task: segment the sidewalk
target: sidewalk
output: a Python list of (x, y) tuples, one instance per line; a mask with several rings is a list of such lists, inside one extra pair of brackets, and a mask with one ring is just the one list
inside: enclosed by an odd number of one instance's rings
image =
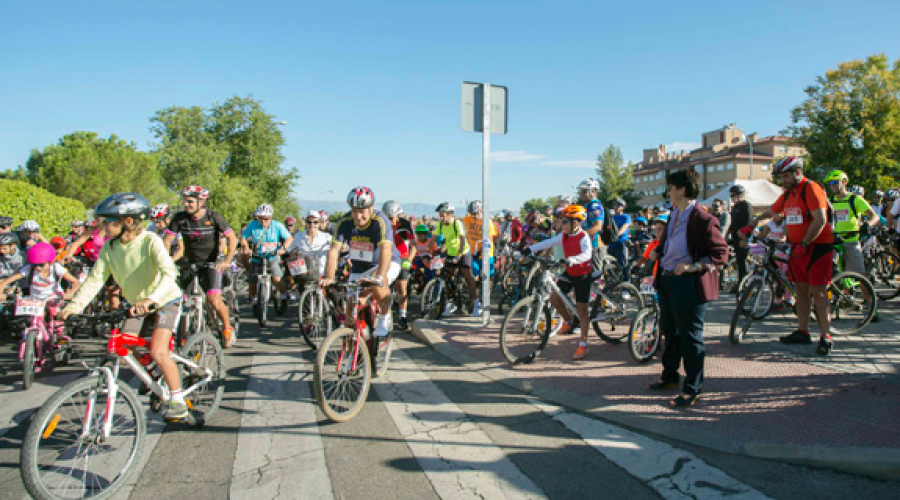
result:
[(499, 329), (502, 317), (493, 316), (488, 327), (481, 327), (479, 319), (458, 317), (437, 322), (415, 321), (412, 332), (444, 354), (500, 382), (616, 423), (721, 451), (828, 468), (885, 479), (900, 479), (900, 331), (900, 302), (879, 303), (881, 319), (854, 336), (836, 335), (834, 354), (826, 359), (815, 355), (815, 345), (784, 346), (776, 338), (791, 331), (796, 323), (785, 313), (754, 324), (744, 343), (732, 346), (727, 336), (736, 301), (729, 295), (710, 305), (706, 334), (708, 354), (703, 398), (696, 406), (681, 411), (668, 406), (677, 390), (662, 394), (648, 391), (645, 386), (659, 377), (661, 370), (658, 358), (639, 366), (628, 353), (627, 346), (604, 343), (592, 331), (589, 335), (590, 351), (586, 360), (575, 362), (570, 358), (577, 344), (577, 335), (552, 337), (542, 355), (529, 365), (511, 366), (499, 351)]

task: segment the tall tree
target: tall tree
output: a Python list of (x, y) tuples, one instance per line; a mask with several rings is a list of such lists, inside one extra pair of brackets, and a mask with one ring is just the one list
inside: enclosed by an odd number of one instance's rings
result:
[(174, 193), (167, 192), (161, 175), (156, 155), (139, 151), (133, 143), (129, 143), (112, 134), (108, 139), (100, 138), (95, 132), (76, 132), (64, 136), (55, 144), (41, 150), (33, 149), (26, 165), (25, 172), (30, 182), (57, 195), (75, 199), (90, 207), (110, 194), (116, 192), (131, 191), (140, 193), (153, 203), (175, 201)]
[(816, 83), (805, 89), (808, 98), (791, 111), (792, 123), (786, 131), (809, 151), (808, 168), (811, 177), (820, 179), (831, 169), (845, 170), (853, 184), (863, 185), (869, 191), (894, 185), (900, 175), (900, 60), (890, 64), (885, 54), (871, 56), (864, 60), (857, 60), (841, 63), (837, 67), (816, 78)]
[(636, 205), (636, 201), (639, 197), (633, 192), (633, 178), (634, 164), (630, 161), (626, 163), (620, 148), (611, 144), (598, 156), (596, 171), (600, 178), (600, 190), (597, 198), (606, 206), (615, 198), (622, 197), (628, 205)]
[(535, 210), (543, 213), (543, 208), (548, 205), (555, 208), (557, 196), (551, 196), (544, 199), (540, 198), (534, 198), (525, 201), (520, 211), (520, 214), (523, 218), (530, 210)]

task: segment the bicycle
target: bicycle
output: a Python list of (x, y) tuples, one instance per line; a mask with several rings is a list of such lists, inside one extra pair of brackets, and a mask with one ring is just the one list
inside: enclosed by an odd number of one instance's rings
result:
[[(135, 462), (143, 445), (146, 432), (146, 418), (137, 395), (127, 382), (120, 379), (120, 369), (123, 363), (151, 390), (150, 408), (158, 412), (169, 395), (167, 385), (147, 353), (136, 356), (134, 351), (141, 352), (148, 348), (148, 341), (138, 336), (121, 333), (116, 325), (130, 316), (126, 309), (95, 315), (72, 315), (66, 323), (72, 325), (102, 321), (112, 326), (106, 353), (93, 368), (81, 362), (91, 373), (62, 387), (43, 404), (32, 419), (25, 436), (20, 459), (20, 469), (24, 485), (31, 496), (38, 499), (79, 498), (90, 497), (107, 498), (124, 485), (133, 471)], [(192, 335), (172, 358), (182, 372), (183, 392), (190, 411), (185, 423), (202, 426), (217, 410), (224, 392), (225, 365), (222, 347), (210, 333)], [(158, 375), (150, 375), (154, 368)]]
[(900, 295), (900, 258), (891, 249), (897, 236), (891, 236), (886, 229), (880, 227), (873, 229), (872, 233), (864, 237), (862, 247), (867, 274), (875, 289), (877, 297), (884, 300), (890, 300)]
[(659, 327), (659, 318), (660, 312), (657, 292), (653, 286), (653, 276), (642, 278), (640, 292), (644, 300), (645, 306), (637, 314), (631, 324), (628, 332), (629, 344), (629, 351), (633, 359), (639, 363), (644, 363), (650, 360), (657, 352), (661, 343), (661, 331)]
[(23, 387), (26, 391), (31, 387), (34, 379), (35, 373), (41, 370), (46, 360), (53, 359), (60, 367), (68, 364), (72, 351), (71, 339), (66, 335), (58, 335), (56, 322), (52, 317), (48, 325), (45, 318), (48, 301), (37, 300), (20, 296), (16, 298), (15, 309), (15, 317), (25, 320), (25, 327), (22, 331), (19, 352), (19, 360), (22, 365)]
[(260, 271), (257, 275), (256, 296), (257, 301), (253, 305), (253, 312), (258, 321), (259, 325), (264, 328), (267, 326), (268, 316), (268, 304), (271, 299), (274, 302), (276, 314), (281, 315), (286, 312), (288, 305), (286, 299), (271, 296), (273, 287), (272, 278), (269, 269), (271, 265), (271, 259), (276, 258), (276, 254), (272, 253), (263, 253), (258, 255), (254, 255), (252, 259), (258, 261), (260, 265)]
[(445, 313), (449, 304), (452, 303), (458, 311), (468, 312), (468, 308), (470, 303), (468, 289), (460, 273), (465, 271), (459, 271), (448, 274), (449, 268), (445, 271), (447, 256), (434, 256), (431, 261), (431, 268), (435, 275), (433, 279), (426, 285), (421, 298), (421, 313), (423, 317), (433, 320), (440, 319)]
[[(524, 298), (514, 305), (505, 316), (500, 331), (500, 349), (506, 359), (513, 364), (530, 363), (541, 354), (549, 339), (561, 325), (563, 319), (558, 315), (554, 321), (554, 309), (550, 303), (551, 293), (559, 296), (574, 324), (578, 324), (576, 306), (569, 296), (562, 293), (556, 282), (554, 270), (561, 266), (551, 259), (534, 256), (526, 257), (536, 262), (540, 270), (532, 295)], [(595, 332), (602, 340), (616, 342), (602, 332), (600, 325), (601, 321), (609, 321), (613, 329), (619, 324), (631, 323), (630, 315), (643, 308), (643, 300), (635, 287), (628, 283), (618, 283), (607, 292), (595, 282), (592, 287), (593, 295), (591, 305), (590, 321)]]
[[(224, 327), (216, 312), (212, 307), (208, 307), (207, 297), (199, 282), (199, 270), (217, 267), (215, 263), (193, 263), (185, 267), (183, 272), (189, 273), (190, 283), (185, 289), (185, 299), (182, 305), (182, 316), (179, 327), (175, 333), (177, 346), (183, 345), (190, 335), (198, 333), (209, 333), (214, 331), (221, 345), (225, 346)], [(223, 276), (223, 282), (221, 292), (221, 297), (228, 310), (233, 331), (233, 335), (237, 336), (240, 328), (239, 311), (236, 292), (234, 288), (234, 281), (229, 275), (229, 270)]]
[(359, 296), (362, 288), (378, 284), (364, 279), (356, 283), (345, 283), (329, 285), (330, 290), (341, 290), (345, 292), (348, 313), (343, 326), (332, 331), (325, 339), (319, 348), (314, 369), (314, 385), (317, 404), (329, 419), (336, 422), (343, 422), (351, 419), (357, 415), (366, 401), (371, 384), (371, 378), (383, 376), (387, 371), (393, 346), (390, 333), (384, 337), (375, 337), (373, 333), (375, 318), (380, 311), (377, 301), (370, 297), (366, 303), (362, 303)]

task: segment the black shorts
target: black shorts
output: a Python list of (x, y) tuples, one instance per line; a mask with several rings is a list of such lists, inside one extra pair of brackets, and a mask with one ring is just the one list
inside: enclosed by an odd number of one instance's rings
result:
[(557, 281), (557, 285), (562, 292), (566, 295), (574, 286), (575, 303), (589, 303), (591, 294), (591, 286), (594, 280), (591, 273), (583, 276), (575, 277), (571, 276), (567, 273), (563, 273)]
[(445, 266), (450, 267), (459, 267), (464, 268), (471, 269), (472, 265), (472, 255), (469, 253), (467, 253), (462, 255), (454, 257), (450, 257), (446, 263), (445, 261)]
[[(223, 281), (223, 275), (213, 267), (203, 267), (197, 270), (200, 287), (205, 291), (207, 295), (217, 294), (221, 294)], [(179, 284), (182, 290), (189, 291), (193, 277), (189, 267), (181, 267), (179, 279)]]
[(401, 266), (401, 270), (396, 280), (394, 281), (405, 281), (409, 280), (411, 274), (409, 269), (403, 269)]

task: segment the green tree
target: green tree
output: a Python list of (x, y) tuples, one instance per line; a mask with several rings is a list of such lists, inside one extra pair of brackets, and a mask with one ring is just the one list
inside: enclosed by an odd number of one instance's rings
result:
[(633, 177), (634, 165), (631, 161), (625, 162), (620, 148), (611, 144), (598, 156), (596, 172), (599, 176), (600, 189), (598, 194), (598, 198), (604, 206), (608, 206), (610, 201), (621, 196), (630, 207), (636, 206), (639, 196), (633, 190)]
[(865, 60), (857, 60), (841, 63), (837, 67), (816, 78), (816, 83), (805, 89), (808, 98), (791, 111), (791, 124), (786, 131), (808, 150), (807, 168), (809, 177), (820, 179), (832, 169), (843, 169), (851, 179), (851, 184), (861, 184), (869, 191), (895, 185), (900, 174), (900, 86), (900, 60), (890, 64), (885, 55), (872, 55)]
[(260, 102), (251, 98), (232, 97), (224, 103), (215, 103), (209, 110), (199, 107), (171, 107), (157, 112), (151, 120), (151, 129), (157, 141), (155, 145), (167, 186), (175, 190), (191, 184), (203, 185), (211, 191), (210, 205), (231, 221), (241, 221), (261, 203), (269, 203), (274, 206), (278, 217), (299, 213), (299, 205), (291, 194), (299, 177), (297, 171), (282, 167), (284, 158), (280, 151), (285, 141), (274, 116), (265, 112)]
[(166, 191), (155, 154), (139, 151), (134, 143), (129, 143), (112, 134), (108, 139), (100, 138), (95, 132), (77, 132), (63, 136), (57, 143), (40, 150), (33, 150), (26, 164), (25, 173), (30, 182), (57, 195), (75, 199), (90, 207), (110, 194), (117, 192), (131, 191), (140, 193), (153, 203), (176, 201), (174, 194)]
[(526, 200), (520, 210), (520, 214), (523, 218), (530, 210), (535, 210), (542, 212), (544, 207), (548, 205), (552, 207), (556, 207), (556, 196), (551, 196), (544, 199), (540, 198), (535, 198)]

